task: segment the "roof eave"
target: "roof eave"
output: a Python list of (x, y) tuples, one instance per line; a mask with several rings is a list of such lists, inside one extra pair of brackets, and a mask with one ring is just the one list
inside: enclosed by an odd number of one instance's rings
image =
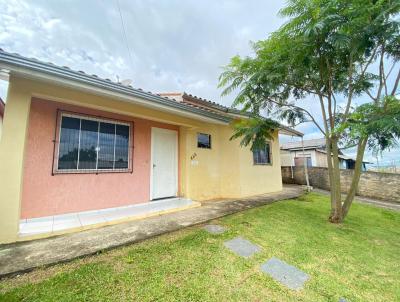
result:
[(281, 125), (280, 124), (279, 129), (280, 133), (283, 134), (292, 136), (303, 137), (304, 135), (303, 133), (287, 126)]
[[(189, 115), (190, 117), (202, 120), (206, 119), (214, 122), (226, 124), (232, 120), (231, 118), (188, 106), (167, 98), (156, 95), (106, 80), (83, 73), (74, 71), (51, 64), (49, 64), (0, 51), (0, 68), (8, 70), (17, 75), (34, 79), (55, 81), (60, 84), (68, 82), (69, 85), (80, 89), (85, 88), (89, 90), (100, 90), (104, 93), (106, 91), (123, 95), (132, 102), (140, 103), (149, 107), (155, 107), (169, 111), (173, 109), (183, 115)], [(141, 102), (137, 99), (144, 100)]]

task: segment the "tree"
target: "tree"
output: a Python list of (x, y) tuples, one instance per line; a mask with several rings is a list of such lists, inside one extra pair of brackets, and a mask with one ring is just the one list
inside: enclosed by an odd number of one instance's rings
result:
[[(289, 20), (266, 40), (253, 43), (254, 57), (243, 57), (235, 56), (221, 74), (219, 86), (224, 88), (223, 96), (239, 90), (232, 106), (242, 106), (243, 110), (251, 112), (256, 121), (242, 122), (242, 126), (235, 127), (235, 137), (243, 136), (242, 144), (260, 144), (262, 133), (258, 133), (256, 129), (266, 129), (260, 125), (266, 120), (273, 129), (268, 119), (263, 120), (258, 117), (265, 111), (270, 115), (285, 120), (292, 126), (308, 122), (314, 123), (326, 140), (328, 169), (331, 188), (331, 212), (328, 219), (336, 224), (342, 222), (349, 210), (358, 186), (364, 152), (368, 148), (378, 151), (383, 151), (395, 145), (400, 135), (400, 102), (397, 96), (400, 77), (399, 61), (400, 57), (400, 29), (398, 17), (400, 10), (400, 2), (395, 0), (290, 0), (287, 6), (281, 10), (280, 14)], [(357, 146), (357, 155), (351, 187), (345, 199), (341, 198), (341, 190), (339, 160), (339, 147), (342, 145), (346, 147)], [(320, 115), (315, 116), (302, 105), (303, 100), (315, 101), (320, 110)], [(355, 97), (361, 99), (365, 104), (356, 108), (354, 104)], [(338, 104), (343, 99), (343, 105)]]

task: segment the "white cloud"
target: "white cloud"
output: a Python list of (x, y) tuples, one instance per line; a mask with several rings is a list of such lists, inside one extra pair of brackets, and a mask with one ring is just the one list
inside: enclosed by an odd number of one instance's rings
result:
[[(231, 57), (237, 54), (244, 56), (251, 53), (250, 41), (265, 39), (267, 35), (277, 29), (285, 21), (277, 17), (279, 9), (284, 6), (286, 0), (262, 1), (222, 0), (218, 1), (176, 0), (163, 1), (157, 0), (119, 0), (121, 10), (126, 28), (127, 40), (125, 41), (116, 1), (98, 0), (81, 0), (59, 1), (37, 0), (0, 0), (0, 47), (8, 51), (39, 59), (115, 80), (117, 76), (121, 79), (133, 79), (133, 86), (156, 92), (171, 91), (184, 91), (230, 106), (234, 95), (220, 98), (221, 91), (217, 87), (221, 66), (226, 65)], [(318, 100), (311, 97), (299, 102), (317, 116), (317, 120), (321, 122), (320, 112)], [(296, 128), (306, 134), (305, 138), (321, 137), (317, 128), (310, 123)], [(5, 93), (5, 89), (0, 87), (0, 96)], [(131, 54), (128, 54), (127, 41)]]
[[(165, 1), (123, 1), (119, 1), (126, 28), (128, 42), (132, 60), (128, 54), (116, 1), (77, 0), (68, 2), (39, 0), (31, 1), (23, 0), (0, 1), (0, 46), (6, 50), (37, 58), (109, 78), (132, 78), (134, 86), (153, 91), (175, 91), (184, 90), (200, 96), (230, 105), (232, 97), (221, 99), (217, 84), (221, 66), (226, 64), (233, 55), (250, 53), (249, 40), (259, 40), (278, 27), (282, 21), (276, 15), (283, 2), (263, 3), (256, 1), (181, 1), (177, 0)], [(151, 66), (157, 66), (156, 70)]]

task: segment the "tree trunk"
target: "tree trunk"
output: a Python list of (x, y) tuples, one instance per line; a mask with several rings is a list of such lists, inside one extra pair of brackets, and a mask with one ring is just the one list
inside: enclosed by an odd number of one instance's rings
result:
[(357, 150), (357, 154), (354, 172), (352, 179), (352, 182), (349, 191), (346, 196), (346, 198), (342, 207), (342, 219), (344, 219), (347, 215), (353, 200), (356, 194), (361, 174), (363, 158), (367, 143), (368, 139), (367, 137), (361, 139)]
[[(327, 155), (326, 153), (327, 158), (327, 162), (329, 179), (330, 184), (332, 184), (334, 181), (333, 171), (332, 156), (331, 157), (332, 152), (331, 145), (331, 141), (329, 137), (326, 137), (326, 145)], [(333, 216), (334, 216), (335, 210), (335, 206), (336, 202), (335, 201), (334, 194), (333, 190), (330, 190), (331, 204), (331, 209), (329, 219), (330, 221)]]
[(331, 140), (332, 146), (331, 144), (332, 152), (332, 176), (333, 176), (331, 184), (330, 182), (331, 192), (331, 196), (333, 197), (333, 201), (330, 202), (334, 204), (334, 213), (329, 218), (331, 222), (336, 223), (341, 223), (343, 219), (342, 210), (341, 190), (340, 173), (340, 167), (338, 155), (339, 155), (338, 143), (338, 139), (336, 136), (332, 136)]

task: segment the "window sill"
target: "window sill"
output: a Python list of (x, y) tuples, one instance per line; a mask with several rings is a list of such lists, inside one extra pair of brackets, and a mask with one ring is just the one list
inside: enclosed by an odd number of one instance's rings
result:
[(131, 169), (125, 169), (123, 170), (59, 170), (53, 171), (53, 175), (59, 175), (78, 174), (105, 174), (124, 173), (131, 173), (134, 171)]

